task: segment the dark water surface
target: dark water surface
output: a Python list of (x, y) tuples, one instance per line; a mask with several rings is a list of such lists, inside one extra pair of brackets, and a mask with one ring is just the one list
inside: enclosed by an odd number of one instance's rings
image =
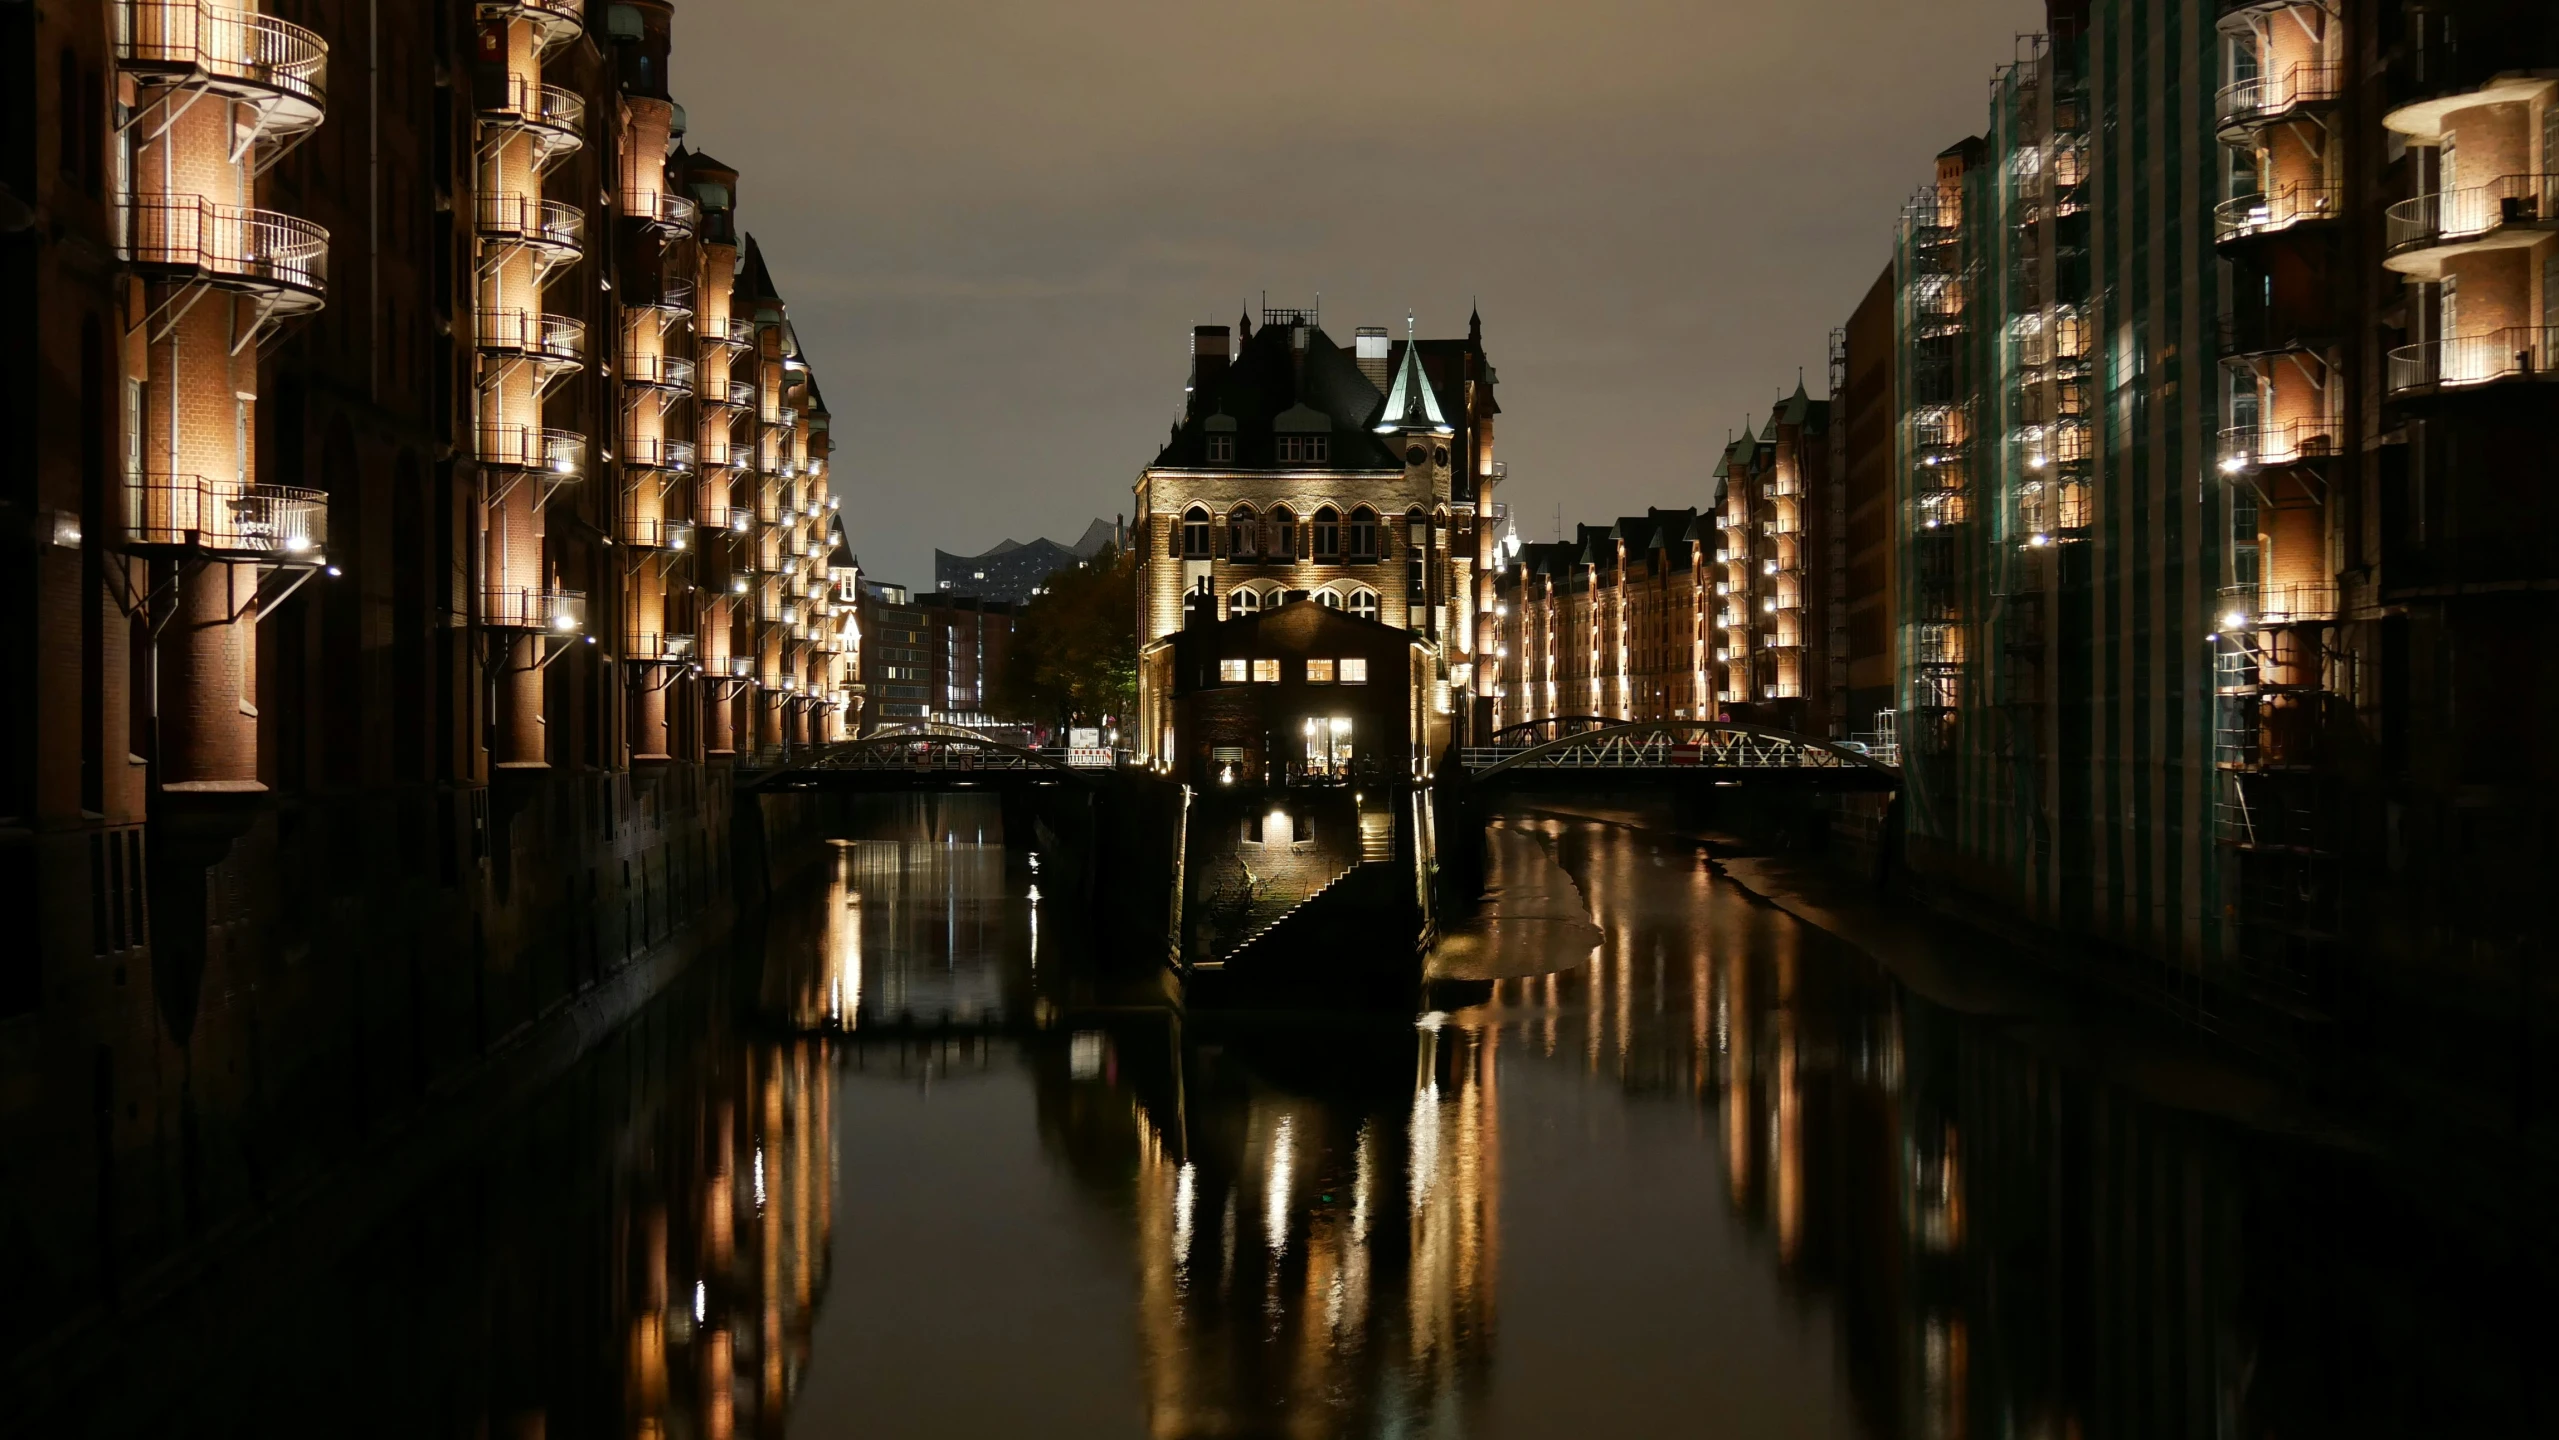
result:
[(2348, 1149), (2255, 1132), (2116, 1092), (1987, 1023), (1936, 1010), (1868, 960), (1721, 881), (1693, 844), (1618, 824), (1514, 821), (1578, 882), (1600, 936), (1557, 923), (1556, 974), (1497, 980), (1448, 1011), (1378, 1021), (1243, 1022), (1097, 1006), (1031, 857), (973, 843), (865, 842), (841, 846), (830, 883), (777, 915), (761, 951), (706, 966), (342, 1260), (289, 1293), (221, 1297), (202, 1356), (101, 1404), (101, 1425), (152, 1433), (491, 1436), (2225, 1436), (2525, 1432), (2543, 1353), (2503, 1306), (2546, 1306), (2460, 1206)]

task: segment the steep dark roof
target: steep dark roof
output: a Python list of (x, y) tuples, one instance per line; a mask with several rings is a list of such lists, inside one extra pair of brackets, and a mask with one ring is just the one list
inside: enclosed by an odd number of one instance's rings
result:
[(751, 233), (745, 236), (735, 294), (738, 298), (760, 303), (769, 302), (778, 307), (781, 299), (756, 240)]
[(1234, 423), (1237, 468), (1277, 468), (1274, 422), (1283, 414), (1301, 406), (1331, 420), (1329, 458), (1321, 466), (1290, 462), (1289, 468), (1348, 470), (1401, 470), (1403, 461), (1371, 427), (1385, 399), (1349, 355), (1319, 328), (1310, 328), (1302, 371), (1292, 350), (1293, 326), (1267, 324), (1240, 344), (1239, 352), (1221, 374), (1209, 376), (1192, 393), (1187, 411), (1152, 464), (1159, 467), (1207, 468), (1206, 420), (1220, 414)]

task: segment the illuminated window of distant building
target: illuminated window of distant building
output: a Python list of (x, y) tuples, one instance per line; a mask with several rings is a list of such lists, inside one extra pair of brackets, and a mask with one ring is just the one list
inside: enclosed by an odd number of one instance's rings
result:
[(1309, 658), (1306, 663), (1306, 679), (1309, 684), (1329, 684), (1334, 682), (1336, 663), (1333, 659)]
[(1246, 683), (1250, 678), (1249, 672), (1250, 662), (1240, 657), (1220, 660), (1220, 680), (1224, 683)]
[(1274, 659), (1256, 659), (1251, 661), (1252, 682), (1259, 684), (1277, 684), (1280, 679), (1280, 661)]
[(1368, 665), (1365, 657), (1344, 657), (1338, 663), (1338, 677), (1341, 684), (1365, 684), (1368, 680)]

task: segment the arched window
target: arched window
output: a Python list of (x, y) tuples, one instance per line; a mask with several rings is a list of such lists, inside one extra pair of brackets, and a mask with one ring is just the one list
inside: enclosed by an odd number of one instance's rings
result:
[(1364, 504), (1350, 512), (1349, 559), (1353, 562), (1373, 562), (1379, 558), (1379, 537), (1378, 518), (1375, 511)]
[(1313, 597), (1324, 608), (1339, 610), (1343, 608), (1343, 599), (1339, 593), (1329, 588), (1316, 591)]
[(1262, 606), (1262, 593), (1258, 588), (1247, 586), (1238, 588), (1231, 592), (1228, 599), (1228, 619), (1259, 613)]
[(1286, 563), (1295, 561), (1297, 547), (1296, 517), (1288, 506), (1274, 506), (1268, 513), (1265, 530), (1264, 556), (1267, 560)]
[(1228, 554), (1232, 559), (1249, 560), (1259, 552), (1257, 518), (1250, 505), (1240, 505), (1231, 510), (1228, 520)]
[(1340, 528), (1339, 511), (1327, 504), (1316, 511), (1313, 518), (1312, 537), (1312, 558), (1318, 562), (1337, 562), (1340, 558)]
[(1211, 530), (1209, 514), (1204, 507), (1194, 506), (1184, 514), (1181, 535), (1182, 556), (1188, 559), (1211, 559)]
[(1362, 587), (1351, 592), (1346, 609), (1354, 616), (1371, 621), (1378, 621), (1380, 617), (1380, 597), (1375, 590)]

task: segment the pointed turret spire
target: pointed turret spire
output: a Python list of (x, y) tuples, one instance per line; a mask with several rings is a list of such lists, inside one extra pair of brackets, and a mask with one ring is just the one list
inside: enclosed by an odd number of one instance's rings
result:
[(1403, 365), (1398, 371), (1376, 429), (1377, 433), (1386, 434), (1415, 430), (1428, 430), (1443, 435), (1454, 434), (1454, 428), (1447, 423), (1420, 363), (1414, 315), (1408, 310), (1407, 339)]

